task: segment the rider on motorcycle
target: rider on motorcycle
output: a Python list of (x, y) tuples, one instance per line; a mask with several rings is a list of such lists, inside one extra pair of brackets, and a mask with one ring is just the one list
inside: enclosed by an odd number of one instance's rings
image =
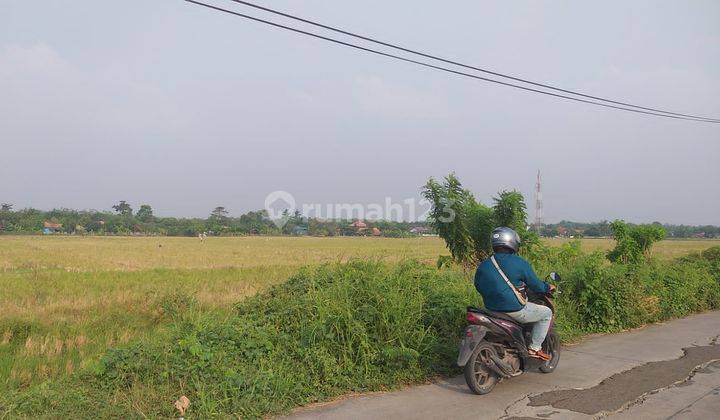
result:
[[(475, 274), (474, 284), (478, 292), (482, 295), (485, 306), (488, 310), (505, 313), (522, 324), (534, 323), (532, 333), (532, 339), (528, 350), (530, 356), (544, 360), (550, 360), (551, 356), (542, 350), (542, 346), (550, 326), (552, 318), (552, 312), (550, 308), (530, 302), (523, 302), (524, 290), (526, 286), (537, 293), (547, 293), (554, 290), (554, 286), (539, 280), (529, 263), (524, 259), (516, 254), (520, 244), (520, 237), (515, 231), (507, 227), (499, 227), (492, 232), (491, 239), (494, 255), (480, 263)], [(512, 285), (508, 284), (506, 277)]]

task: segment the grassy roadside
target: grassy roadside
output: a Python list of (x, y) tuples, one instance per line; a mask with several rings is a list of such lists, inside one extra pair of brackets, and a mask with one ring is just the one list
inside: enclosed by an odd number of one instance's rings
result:
[(264, 289), (295, 272), (298, 268), (287, 266), (269, 267), (192, 270), (180, 269), (157, 269), (127, 272), (87, 272), (77, 273), (60, 270), (15, 270), (0, 274), (0, 289), (4, 291), (0, 298), (2, 313), (0, 323), (0, 390), (22, 389), (48, 381), (53, 381), (87, 368), (101, 356), (107, 349), (139, 339), (147, 339), (162, 332), (170, 323), (167, 313), (178, 296), (190, 296), (196, 308), (202, 311), (231, 307), (235, 303)]
[[(355, 261), (301, 270), (289, 280), (236, 305), (232, 310), (208, 310), (190, 296), (180, 293), (161, 304), (165, 328), (160, 333), (138, 338), (107, 351), (99, 361), (74, 374), (7, 393), (0, 397), (0, 411), (9, 416), (111, 417), (172, 417), (172, 402), (181, 395), (187, 395), (193, 403), (188, 417), (228, 416), (255, 417), (282, 412), (299, 405), (326, 400), (345, 393), (386, 389), (454, 372), (456, 345), (462, 329), (464, 306), (478, 300), (466, 274), (456, 269), (439, 270), (418, 262), (389, 263), (371, 260)], [(585, 334), (620, 331), (640, 325), (720, 307), (719, 281), (720, 249), (669, 261), (650, 260), (640, 265), (609, 264), (600, 253), (586, 253), (576, 244), (546, 250), (535, 262), (538, 272), (547, 272), (551, 267), (564, 273), (563, 293), (558, 300), (558, 325), (564, 338), (576, 338)]]
[(285, 237), (211, 238), (203, 243), (196, 238), (130, 237), (78, 237), (0, 236), (0, 394), (16, 390), (25, 390), (46, 382), (54, 382), (88, 369), (110, 348), (139, 340), (147, 340), (162, 334), (173, 322), (165, 315), (168, 303), (180, 296), (190, 297), (198, 311), (228, 313), (234, 304), (288, 278), (302, 266), (356, 258), (374, 258), (382, 256), (390, 262), (407, 257), (433, 262), (442, 247), (434, 237), (396, 240), (372, 238), (289, 238)]

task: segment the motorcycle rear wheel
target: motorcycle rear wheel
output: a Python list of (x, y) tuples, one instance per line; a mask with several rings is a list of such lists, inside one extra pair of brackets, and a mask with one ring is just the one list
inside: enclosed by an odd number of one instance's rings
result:
[(489, 358), (489, 354), (494, 351), (491, 345), (485, 342), (481, 342), (475, 349), (469, 359), (464, 368), (464, 375), (468, 386), (475, 394), (482, 395), (490, 393), (498, 381), (498, 377), (496, 373), (486, 367), (486, 363)]

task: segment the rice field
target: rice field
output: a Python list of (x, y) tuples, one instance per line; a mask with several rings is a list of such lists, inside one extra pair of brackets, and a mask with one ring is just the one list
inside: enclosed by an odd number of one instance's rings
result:
[[(80, 237), (0, 236), (0, 387), (0, 392), (16, 390), (92, 366), (107, 348), (146, 336), (161, 336), (173, 306), (185, 300), (193, 300), (201, 310), (220, 311), (270, 285), (283, 281), (301, 266), (355, 258), (376, 258), (393, 261), (409, 257), (434, 264), (438, 255), (447, 254), (441, 239), (433, 237), (400, 239), (378, 238), (245, 237), (229, 238), (209, 238), (202, 243), (196, 238), (143, 237)], [(718, 245), (720, 241), (699, 241), (664, 241), (655, 246), (654, 253), (661, 258), (672, 257)], [(586, 239), (581, 244), (586, 250), (609, 249), (613, 241), (605, 239)], [(552, 245), (564, 240), (550, 240)]]
[[(660, 258), (674, 258), (694, 252), (700, 252), (710, 247), (720, 245), (720, 240), (716, 239), (667, 239), (659, 242), (653, 245), (651, 252), (653, 256)], [(582, 249), (589, 252), (598, 250), (603, 251), (607, 251), (613, 248), (615, 241), (608, 238), (585, 238), (581, 239)], [(547, 239), (546, 241), (552, 245), (559, 245), (571, 241), (570, 239)]]
[(443, 241), (435, 237), (396, 239), (364, 237), (335, 237), (327, 238), (305, 237), (211, 237), (202, 242), (198, 238), (176, 237), (86, 237), (0, 236), (0, 269), (19, 269), (26, 268), (59, 269), (78, 272), (93, 271), (134, 271), (158, 268), (181, 269), (203, 269), (290, 266), (296, 267), (350, 258), (380, 258), (398, 259), (406, 257), (434, 260), (444, 249)]

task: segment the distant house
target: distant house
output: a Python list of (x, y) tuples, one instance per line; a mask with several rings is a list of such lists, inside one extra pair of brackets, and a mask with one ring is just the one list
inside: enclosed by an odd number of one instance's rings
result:
[(421, 226), (418, 226), (411, 228), (409, 232), (412, 234), (419, 235), (423, 235), (431, 233), (431, 229), (429, 227)]
[(43, 234), (51, 234), (55, 233), (61, 229), (62, 229), (62, 224), (58, 223), (54, 223), (49, 221), (45, 221), (43, 224)]
[(357, 229), (365, 229), (367, 228), (367, 224), (362, 221), (358, 220), (357, 220), (350, 224), (350, 227), (353, 227)]
[(307, 235), (308, 233), (308, 227), (304, 226), (295, 226), (293, 229), (293, 234), (296, 235), (300, 236)]
[(355, 221), (349, 225), (350, 228), (354, 230), (356, 234), (361, 234), (368, 228), (367, 224), (362, 221), (358, 220)]

